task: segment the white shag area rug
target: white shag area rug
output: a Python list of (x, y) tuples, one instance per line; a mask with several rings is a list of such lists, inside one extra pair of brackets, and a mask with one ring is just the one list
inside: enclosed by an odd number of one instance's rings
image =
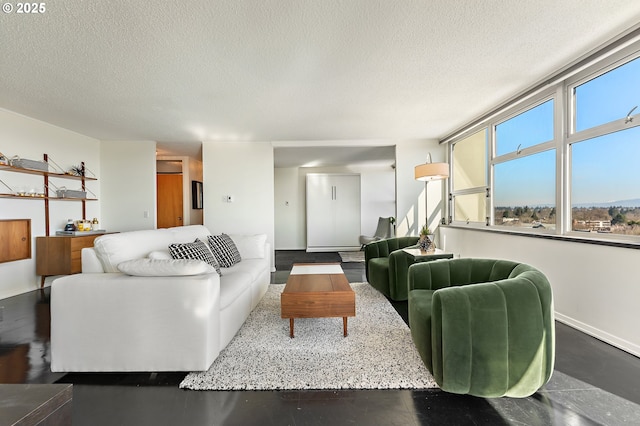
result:
[(348, 318), (348, 337), (343, 337), (343, 318), (323, 318), (295, 319), (294, 339), (289, 337), (289, 320), (280, 318), (280, 297), (285, 285), (270, 285), (267, 293), (234, 338), (214, 362), (208, 371), (189, 373), (179, 387), (194, 390), (286, 390), (309, 389), (413, 389), (436, 388), (436, 383), (422, 362), (410, 336), (410, 330), (385, 297), (367, 283), (350, 283), (356, 294), (356, 317)]
[(361, 263), (365, 262), (365, 258), (364, 251), (349, 251), (347, 252), (338, 252), (341, 258), (342, 262), (348, 263), (349, 262), (356, 262)]

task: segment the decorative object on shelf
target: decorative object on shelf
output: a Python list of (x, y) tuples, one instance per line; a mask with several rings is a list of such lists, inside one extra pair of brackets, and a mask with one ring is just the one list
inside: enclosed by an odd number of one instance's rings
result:
[(76, 230), (81, 232), (92, 231), (92, 223), (88, 220), (86, 220), (82, 219), (84, 220), (79, 220), (77, 221)]
[(64, 231), (75, 231), (76, 229), (76, 227), (72, 219), (68, 219), (66, 226), (65, 225)]
[(56, 196), (59, 198), (76, 198), (85, 199), (87, 194), (87, 192), (82, 190), (70, 190), (63, 186), (56, 190)]
[(73, 166), (65, 173), (67, 174), (75, 176), (85, 176), (85, 168), (81, 165), (79, 166)]
[(426, 251), (431, 251), (436, 249), (435, 245), (431, 239), (431, 231), (425, 224), (420, 231), (420, 238), (418, 242), (418, 246), (421, 250)]
[(43, 161), (31, 160), (27, 159), (23, 159), (18, 156), (14, 156), (9, 160), (9, 164), (13, 167), (18, 168), (32, 170), (45, 171), (45, 172), (49, 170), (49, 166), (47, 162)]
[(95, 231), (99, 230), (99, 222), (97, 218), (95, 217), (94, 217), (91, 223), (92, 226), (91, 227), (92, 230)]
[(415, 180), (424, 181), (425, 183), (425, 226), (422, 228), (428, 231), (429, 221), (428, 198), (428, 182), (434, 180), (441, 180), (449, 177), (449, 165), (446, 163), (433, 163), (431, 157), (429, 152), (426, 163), (415, 166), (414, 173)]
[(0, 165), (9, 165), (9, 160), (1, 151), (0, 154)]

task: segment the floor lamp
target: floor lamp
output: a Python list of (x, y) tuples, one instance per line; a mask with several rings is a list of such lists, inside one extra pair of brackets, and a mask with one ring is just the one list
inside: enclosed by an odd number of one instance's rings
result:
[(437, 180), (441, 180), (449, 177), (449, 165), (446, 163), (433, 163), (431, 159), (431, 155), (429, 152), (426, 163), (415, 166), (415, 178), (416, 180), (425, 182), (425, 218), (427, 230), (429, 227), (428, 218), (428, 198), (427, 185), (429, 181)]

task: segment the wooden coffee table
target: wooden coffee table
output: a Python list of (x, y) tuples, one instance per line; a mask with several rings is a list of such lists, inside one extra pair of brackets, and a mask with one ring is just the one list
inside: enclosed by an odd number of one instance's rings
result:
[(290, 326), (290, 337), (294, 338), (294, 318), (304, 318), (343, 317), (343, 336), (347, 337), (347, 317), (355, 317), (355, 293), (351, 288), (341, 268), (339, 263), (315, 263), (313, 264), (294, 264), (290, 275), (281, 296), (281, 318), (289, 318)]

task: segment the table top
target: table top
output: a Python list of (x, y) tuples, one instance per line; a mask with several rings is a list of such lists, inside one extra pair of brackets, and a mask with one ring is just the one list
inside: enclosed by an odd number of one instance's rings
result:
[(319, 274), (343, 274), (343, 271), (339, 263), (295, 263), (292, 268), (290, 275), (296, 275)]
[(440, 249), (437, 249), (428, 251), (424, 251), (418, 248), (403, 248), (402, 250), (411, 256), (415, 258), (453, 258), (453, 254), (444, 251)]
[(318, 264), (294, 264), (292, 270), (282, 294), (293, 293), (321, 293), (345, 291), (349, 292), (353, 292), (343, 271), (339, 263), (325, 264), (316, 263)]

